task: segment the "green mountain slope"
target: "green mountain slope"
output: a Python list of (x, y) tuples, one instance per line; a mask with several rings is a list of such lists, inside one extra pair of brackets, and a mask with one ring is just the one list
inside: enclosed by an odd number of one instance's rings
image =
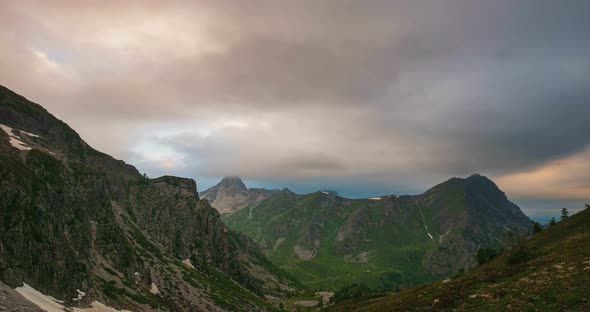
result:
[(482, 176), (474, 175), (466, 179), (454, 178), (445, 182), (418, 196), (386, 196), (370, 199), (348, 199), (326, 192), (318, 192), (306, 195), (297, 195), (286, 189), (259, 203), (223, 217), (229, 227), (249, 236), (261, 246), (270, 259), (312, 287), (333, 289), (355, 282), (361, 282), (377, 288), (408, 287), (419, 283), (436, 279), (475, 265), (474, 255), (481, 246), (500, 247), (508, 229), (529, 230), (530, 221), (496, 186), (493, 182)]
[[(297, 292), (299, 285), (284, 272), (272, 265), (249, 238), (227, 229), (221, 220), (218, 212), (198, 196), (195, 181), (178, 177), (143, 178), (134, 167), (93, 149), (80, 138), (76, 132), (38, 105), (0, 86), (0, 217), (0, 279), (14, 289), (26, 283), (43, 293), (65, 301), (65, 305), (84, 307), (96, 300), (113, 307), (138, 311), (273, 310), (266, 296), (281, 298)], [(79, 290), (86, 294), (78, 301)]]
[(505, 311), (585, 311), (590, 309), (590, 209), (587, 209), (533, 236), (526, 244), (530, 253), (529, 260), (522, 263), (511, 264), (511, 251), (507, 251), (495, 259), (458, 277), (414, 288), (396, 293), (382, 293), (367, 297), (346, 301), (329, 309), (331, 311)]

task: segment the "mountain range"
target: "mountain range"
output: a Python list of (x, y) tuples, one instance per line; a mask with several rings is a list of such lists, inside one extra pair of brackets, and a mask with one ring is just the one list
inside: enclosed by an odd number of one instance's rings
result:
[(531, 222), (516, 205), (509, 201), (505, 194), (488, 178), (477, 174), (466, 178), (453, 178), (438, 185), (420, 195), (389, 195), (365, 199), (348, 199), (323, 190), (302, 196), (285, 189), (258, 203), (253, 204), (234, 213), (223, 215), (223, 219), (227, 226), (252, 238), (272, 261), (299, 278), (305, 284), (316, 287), (334, 289), (353, 283), (362, 283), (378, 288), (394, 288), (405, 287), (451, 275), (476, 265), (475, 255), (479, 248), (486, 247), (500, 249), (507, 234), (512, 231), (530, 232)]

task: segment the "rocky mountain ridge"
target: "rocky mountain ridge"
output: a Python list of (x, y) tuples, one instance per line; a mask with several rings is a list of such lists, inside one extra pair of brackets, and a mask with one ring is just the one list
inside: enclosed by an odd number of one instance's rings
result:
[(299, 283), (269, 262), (250, 239), (225, 227), (217, 211), (197, 195), (195, 180), (168, 176), (155, 179), (143, 178), (134, 167), (92, 148), (72, 129), (40, 106), (9, 90), (0, 86), (0, 176), (0, 279), (12, 288), (22, 287), (24, 282), (41, 293), (64, 300), (64, 306), (87, 307), (95, 300), (115, 308), (137, 311), (171, 311), (274, 310), (268, 298), (282, 298), (298, 292)]

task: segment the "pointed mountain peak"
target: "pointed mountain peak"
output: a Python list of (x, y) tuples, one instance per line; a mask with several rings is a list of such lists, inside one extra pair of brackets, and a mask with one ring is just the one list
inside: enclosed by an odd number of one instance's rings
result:
[(490, 179), (483, 175), (476, 173), (473, 174), (466, 178), (466, 179), (477, 180), (490, 180)]
[(224, 177), (218, 185), (220, 187), (229, 188), (233, 188), (241, 190), (247, 190), (247, 188), (243, 182), (239, 177), (235, 176), (227, 176), (229, 177)]
[(465, 179), (470, 185), (477, 185), (475, 186), (490, 188), (495, 190), (499, 190), (497, 186), (492, 180), (487, 177), (483, 175), (477, 174), (472, 174), (472, 175)]
[(288, 188), (283, 188), (283, 189), (279, 191), (279, 193), (284, 194), (296, 194), (293, 192)]

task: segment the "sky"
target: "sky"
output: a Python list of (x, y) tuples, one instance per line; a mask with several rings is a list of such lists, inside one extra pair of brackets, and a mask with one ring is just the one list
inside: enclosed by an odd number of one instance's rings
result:
[(122, 1), (8, 0), (0, 2), (0, 83), (38, 103), (77, 130), (90, 145), (136, 166), (151, 177), (169, 174), (195, 178), (201, 191), (217, 182), (222, 176), (242, 176), (251, 187), (288, 188), (300, 193), (329, 188), (349, 197), (365, 197), (386, 194), (417, 194), (452, 177), (481, 173), (493, 179), (528, 215), (538, 218), (557, 215), (562, 206), (574, 211), (590, 200), (590, 17), (589, 0), (488, 0), (262, 1)]

